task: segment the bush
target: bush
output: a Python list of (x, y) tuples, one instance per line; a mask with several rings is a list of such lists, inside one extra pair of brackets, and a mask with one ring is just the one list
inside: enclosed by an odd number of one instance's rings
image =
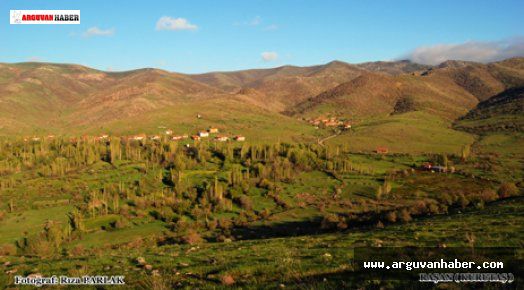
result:
[(515, 184), (513, 183), (503, 183), (500, 187), (498, 191), (498, 193), (500, 198), (505, 198), (518, 195), (519, 191)]
[(184, 243), (192, 245), (197, 244), (203, 242), (203, 240), (201, 236), (197, 231), (193, 229), (189, 229), (186, 234), (182, 235), (181, 240)]
[(321, 224), (321, 229), (333, 229), (337, 228), (339, 221), (339, 217), (335, 214), (328, 214), (324, 216), (322, 221)]
[(110, 224), (115, 229), (121, 229), (126, 228), (129, 224), (128, 220), (124, 218), (120, 218), (117, 220)]
[(245, 195), (241, 195), (239, 199), (239, 203), (241, 207), (242, 208), (246, 210), (252, 210), (252, 203), (251, 199), (247, 196)]
[(70, 256), (75, 257), (81, 256), (85, 254), (85, 250), (84, 246), (80, 245), (78, 245), (74, 247), (69, 251)]
[(500, 197), (499, 196), (494, 190), (490, 189), (485, 189), (481, 192), (480, 196), (481, 200), (485, 202), (491, 202), (496, 200)]
[(412, 220), (412, 218), (408, 210), (407, 209), (403, 209), (399, 211), (398, 217), (401, 222), (408, 222)]
[(230, 275), (228, 274), (222, 275), (220, 279), (222, 284), (225, 285), (229, 286), (234, 284), (235, 282), (234, 278)]
[(16, 248), (14, 245), (10, 244), (2, 244), (4, 245), (0, 245), (0, 256), (11, 256), (16, 255)]
[(387, 221), (391, 223), (393, 223), (397, 221), (397, 215), (395, 211), (392, 211), (388, 212), (385, 216), (386, 221)]

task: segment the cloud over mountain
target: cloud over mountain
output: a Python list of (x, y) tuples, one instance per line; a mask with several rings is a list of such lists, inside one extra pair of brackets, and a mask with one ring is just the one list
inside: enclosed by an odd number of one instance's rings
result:
[(513, 57), (524, 56), (524, 37), (516, 37), (506, 40), (485, 42), (475, 41), (470, 41), (458, 44), (439, 44), (431, 46), (425, 46), (416, 48), (407, 55), (407, 58), (416, 63), (435, 65), (448, 60), (461, 60), (487, 63), (486, 62), (498, 61), (504, 59)]

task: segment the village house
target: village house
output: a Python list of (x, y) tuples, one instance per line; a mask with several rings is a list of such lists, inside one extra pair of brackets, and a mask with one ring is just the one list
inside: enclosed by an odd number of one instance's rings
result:
[(202, 131), (198, 133), (198, 136), (202, 138), (203, 137), (209, 137), (209, 133), (206, 131)]
[(215, 139), (215, 141), (224, 142), (228, 141), (229, 138), (226, 136), (217, 136), (213, 139)]
[(32, 137), (32, 139), (30, 140), (37, 142), (35, 141), (40, 141), (40, 138), (38, 137)]
[(238, 135), (234, 137), (235, 142), (236, 141), (240, 141), (241, 142), (246, 140), (247, 139), (243, 136)]
[(201, 137), (197, 135), (193, 135), (192, 134), (191, 139), (197, 141), (201, 140)]
[(141, 134), (137, 135), (131, 136), (131, 139), (135, 141), (141, 141), (145, 139), (146, 137), (146, 135), (144, 134)]
[(159, 140), (162, 138), (158, 135), (154, 135), (149, 138), (152, 140)]
[(188, 135), (186, 134), (182, 135), (179, 135), (173, 136), (171, 140), (176, 141), (184, 139), (187, 139), (188, 137)]
[(105, 134), (103, 134), (99, 136), (93, 138), (95, 142), (96, 141), (100, 141), (105, 140), (109, 138), (109, 135)]
[(210, 128), (209, 127), (208, 132), (212, 134), (220, 132), (219, 131), (219, 129), (217, 128)]
[(388, 152), (388, 148), (386, 147), (377, 147), (375, 151), (375, 153), (380, 154), (387, 154)]
[(173, 133), (174, 132), (170, 129), (169, 129), (165, 131), (165, 134), (168, 135), (172, 135)]
[(347, 122), (343, 124), (343, 129), (347, 129), (345, 130), (351, 129), (351, 127), (352, 127), (350, 123)]
[(326, 126), (329, 127), (335, 127), (340, 125), (340, 122), (335, 120), (329, 120), (323, 124)]

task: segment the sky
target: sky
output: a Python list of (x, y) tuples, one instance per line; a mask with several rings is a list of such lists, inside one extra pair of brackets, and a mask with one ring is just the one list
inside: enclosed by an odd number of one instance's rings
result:
[[(35, 61), (80, 64), (103, 70), (117, 71), (148, 67), (186, 73), (196, 73), (274, 67), (288, 64), (302, 66), (326, 63), (335, 60), (356, 63), (369, 61), (407, 59), (426, 64), (437, 64), (447, 59), (458, 59), (488, 62), (515, 56), (524, 56), (524, 1), (457, 0), (425, 1), (276, 0), (194, 0), (177, 1), (66, 0), (62, 1), (0, 0), (0, 62), (16, 62)], [(81, 11), (81, 25), (9, 25), (9, 12), (11, 10), (68, 9)]]

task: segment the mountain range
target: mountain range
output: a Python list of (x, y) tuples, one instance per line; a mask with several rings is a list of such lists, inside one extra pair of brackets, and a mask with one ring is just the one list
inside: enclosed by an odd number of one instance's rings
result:
[[(149, 68), (122, 72), (106, 72), (74, 64), (30, 63), (0, 64), (0, 135), (53, 134), (97, 134), (103, 132), (122, 134), (141, 132), (158, 132), (160, 128), (169, 127), (185, 132), (208, 126), (219, 126), (225, 131), (243, 133), (254, 138), (308, 138), (319, 134), (302, 119), (322, 117), (336, 117), (363, 124), (370, 120), (382, 120), (404, 114), (437, 119), (447, 124), (482, 114), (486, 105), (498, 106), (508, 91), (524, 87), (524, 58), (513, 58), (486, 64), (450, 60), (436, 66), (420, 65), (409, 61), (375, 62), (356, 64), (335, 61), (322, 65), (305, 67), (285, 66), (268, 69), (257, 69), (229, 72), (216, 72), (190, 75)], [(198, 113), (202, 119), (195, 118)]]

